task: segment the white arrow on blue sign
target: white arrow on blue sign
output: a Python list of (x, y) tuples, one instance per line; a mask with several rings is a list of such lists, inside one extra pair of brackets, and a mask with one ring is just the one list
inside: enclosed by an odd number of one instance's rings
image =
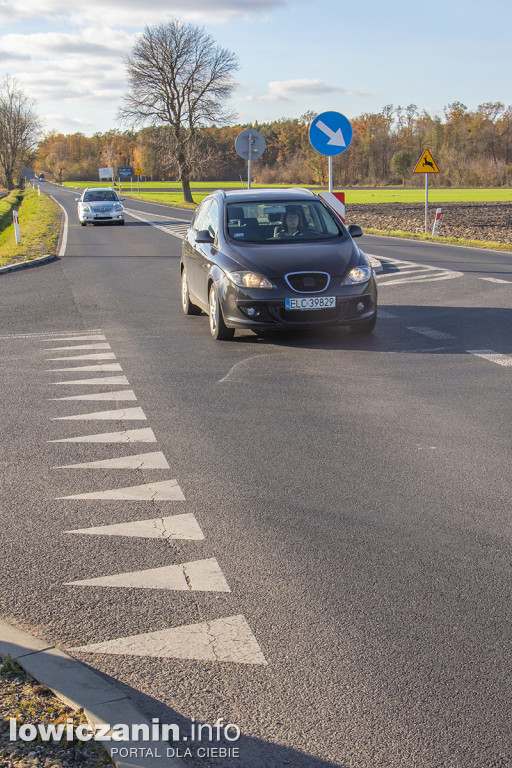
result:
[(353, 130), (350, 121), (343, 115), (337, 112), (331, 111), (327, 111), (317, 116), (310, 125), (309, 134), (310, 141), (314, 149), (321, 154), (328, 156), (334, 156), (340, 154), (346, 150), (352, 141)]

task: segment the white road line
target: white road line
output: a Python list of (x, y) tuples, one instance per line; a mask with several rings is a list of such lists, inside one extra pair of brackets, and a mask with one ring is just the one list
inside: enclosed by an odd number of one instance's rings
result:
[(67, 534), (94, 535), (117, 536), (135, 538), (193, 540), (204, 540), (204, 535), (194, 515), (188, 512), (187, 514), (183, 514), (131, 522), (119, 523), (108, 525), (66, 531)]
[(403, 260), (385, 258), (380, 260), (384, 267), (387, 263), (400, 267), (397, 272), (387, 273), (380, 274), (378, 278), (379, 287), (385, 287), (402, 283), (417, 282), (431, 282), (462, 277), (464, 273), (446, 269), (431, 266)]
[(125, 376), (113, 376), (111, 377), (104, 377), (81, 380), (73, 380), (53, 382), (56, 385), (129, 385), (129, 382)]
[(413, 283), (420, 282), (424, 283), (452, 279), (463, 276), (463, 273), (445, 273), (447, 272), (434, 276), (428, 275), (417, 277), (406, 277), (402, 279), (398, 278), (381, 283), (381, 278), (379, 278), (379, 287), (384, 287), (404, 283)]
[(111, 348), (110, 343), (98, 343), (96, 344), (87, 344), (66, 346), (47, 348), (41, 351), (57, 351), (76, 350), (97, 349), (110, 350)]
[(80, 355), (67, 356), (50, 358), (46, 358), (46, 361), (67, 361), (90, 360), (113, 360), (117, 359), (115, 354), (112, 352), (99, 352), (97, 353), (91, 353)]
[(138, 214), (136, 214), (131, 210), (125, 209), (126, 214), (132, 217), (158, 229), (166, 233), (174, 236), (180, 239), (184, 239), (186, 233), (190, 226), (190, 222), (169, 222), (167, 217), (162, 216), (160, 217), (165, 221), (159, 224), (151, 220), (160, 215), (157, 214), (151, 214), (151, 219), (146, 218)]
[(499, 365), (508, 367), (512, 366), (512, 355), (507, 355), (499, 353), (489, 349), (485, 350), (467, 350), (468, 353), (481, 358)]
[(170, 467), (162, 451), (156, 451), (143, 454), (131, 455), (103, 460), (65, 465), (53, 467), (53, 469), (83, 469), (87, 468), (96, 469), (169, 469)]
[(41, 334), (47, 337), (48, 342), (79, 341), (106, 341), (106, 337), (102, 334), (75, 336), (71, 336), (61, 337), (59, 334), (59, 338), (48, 338), (48, 334)]
[(150, 569), (104, 576), (64, 583), (68, 586), (85, 586), (157, 589), (182, 591), (232, 592), (223, 574), (218, 561), (214, 558), (207, 559)]
[(244, 616), (238, 615), (210, 621), (176, 627), (163, 630), (126, 637), (104, 642), (72, 648), (72, 652), (97, 653), (143, 657), (184, 659), (212, 662), (227, 662), (260, 665), (266, 665), (267, 662)]
[(408, 327), (408, 330), (412, 331), (425, 336), (436, 339), (454, 339), (455, 337), (428, 327)]
[(123, 500), (151, 501), (164, 500), (183, 501), (185, 498), (176, 479), (151, 483), (128, 487), (62, 497), (57, 497), (57, 499), (84, 499)]
[(378, 311), (378, 317), (381, 319), (398, 319), (398, 316), (387, 311), (383, 310), (379, 308)]
[(121, 390), (121, 391), (97, 393), (92, 394), (68, 396), (57, 398), (49, 398), (50, 401), (110, 401), (136, 401), (137, 398), (133, 390)]
[(68, 225), (69, 221), (67, 211), (57, 199), (52, 195), (50, 195), (51, 199), (60, 207), (63, 212), (64, 216), (64, 224), (61, 242), (57, 256), (61, 257), (65, 254), (66, 246), (67, 248), (68, 229), (69, 229)]
[(156, 438), (151, 428), (142, 428), (131, 430), (121, 431), (90, 435), (46, 441), (50, 443), (119, 443), (150, 442), (156, 442)]
[(490, 277), (482, 277), (478, 279), (482, 280), (500, 284), (512, 284), (512, 281), (501, 279)]
[(58, 372), (87, 371), (99, 371), (107, 372), (122, 371), (121, 365), (117, 363), (111, 364), (103, 364), (87, 366), (76, 366), (72, 367), (51, 369), (47, 369), (47, 372)]
[(110, 410), (83, 414), (61, 417), (54, 417), (50, 420), (146, 420), (147, 418), (141, 407), (133, 407), (124, 409)]

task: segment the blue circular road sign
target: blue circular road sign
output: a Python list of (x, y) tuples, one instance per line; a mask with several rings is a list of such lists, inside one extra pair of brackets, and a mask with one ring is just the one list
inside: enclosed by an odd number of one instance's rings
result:
[(334, 111), (327, 111), (317, 116), (310, 125), (309, 134), (310, 141), (314, 149), (321, 154), (329, 156), (334, 156), (340, 154), (346, 150), (352, 141), (353, 130), (350, 121), (343, 115)]

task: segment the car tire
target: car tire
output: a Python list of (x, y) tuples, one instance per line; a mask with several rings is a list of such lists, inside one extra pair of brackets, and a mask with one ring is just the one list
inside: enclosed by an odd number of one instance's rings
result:
[(86, 222), (82, 221), (80, 222), (81, 226), (86, 226)]
[(354, 333), (363, 335), (364, 334), (370, 334), (374, 330), (377, 318), (377, 313), (375, 313), (372, 318), (359, 324), (355, 324), (351, 326), (351, 331)]
[(181, 278), (181, 298), (182, 308), (185, 315), (199, 315), (201, 312), (201, 308), (191, 302), (188, 290), (188, 286), (186, 274), (186, 270), (183, 268)]
[(117, 223), (122, 226), (123, 224), (124, 226), (125, 222), (126, 221), (122, 220)]
[(209, 323), (210, 333), (213, 339), (218, 340), (228, 340), (234, 337), (234, 329), (227, 327), (224, 321), (216, 287), (214, 283), (212, 283), (209, 292)]

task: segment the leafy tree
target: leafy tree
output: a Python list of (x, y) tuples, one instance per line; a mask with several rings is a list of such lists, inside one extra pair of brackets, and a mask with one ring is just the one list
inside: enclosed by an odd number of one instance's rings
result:
[(406, 176), (410, 169), (412, 160), (411, 159), (411, 155), (405, 150), (400, 150), (394, 154), (391, 160), (391, 167), (393, 171), (398, 175), (402, 177), (404, 187), (405, 185)]
[(202, 28), (174, 19), (165, 24), (146, 28), (135, 44), (127, 60), (127, 73), (130, 89), (124, 98), (124, 104), (120, 110), (120, 118), (133, 125), (162, 124), (169, 126), (172, 140), (171, 150), (174, 151), (185, 202), (193, 202), (190, 187), (190, 180), (193, 169), (194, 144), (199, 127), (213, 123), (228, 123), (232, 116), (226, 112), (225, 103), (234, 89), (232, 74), (238, 67), (236, 56), (226, 49), (221, 48)]
[(26, 96), (17, 80), (8, 75), (0, 85), (0, 170), (4, 176), (6, 185), (9, 190), (15, 189), (14, 179), (21, 171), (22, 166), (30, 152), (35, 148), (37, 139), (41, 129), (40, 122), (34, 111), (33, 102)]

